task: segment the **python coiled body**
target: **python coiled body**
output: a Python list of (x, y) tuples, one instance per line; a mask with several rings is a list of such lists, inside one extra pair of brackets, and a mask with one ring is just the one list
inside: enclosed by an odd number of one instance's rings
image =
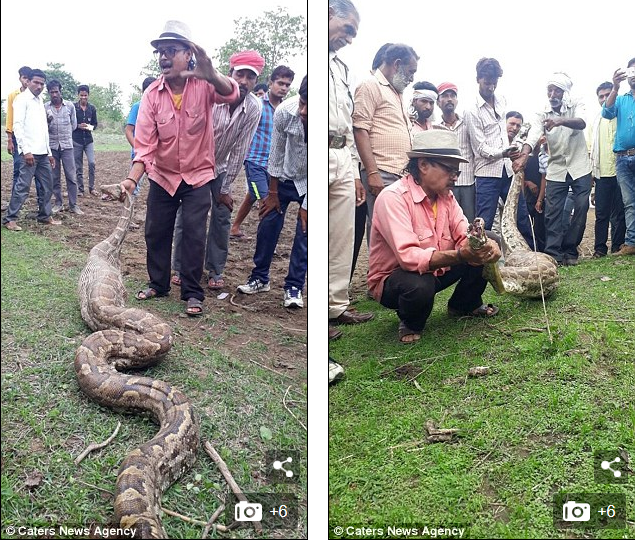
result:
[[(187, 470), (194, 464), (199, 442), (199, 427), (191, 405), (185, 395), (165, 382), (147, 377), (120, 373), (121, 370), (145, 368), (156, 363), (167, 354), (172, 345), (173, 339), (170, 327), (158, 317), (140, 309), (125, 307), (126, 293), (120, 270), (120, 251), (132, 217), (133, 199), (127, 194), (116, 228), (110, 236), (93, 247), (80, 277), (78, 288), (82, 318), (94, 332), (84, 340), (76, 353), (74, 365), (79, 385), (82, 391), (97, 403), (119, 411), (150, 414), (161, 427), (155, 437), (130, 453), (122, 464), (118, 474), (114, 507), (116, 520), (120, 527), (136, 530), (135, 538), (166, 538), (160, 519), (160, 502), (162, 493)], [(102, 191), (119, 189), (118, 185), (103, 187)]]

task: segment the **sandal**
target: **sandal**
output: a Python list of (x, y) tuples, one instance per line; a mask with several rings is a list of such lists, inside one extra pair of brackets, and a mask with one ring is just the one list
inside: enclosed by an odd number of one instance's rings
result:
[(208, 283), (208, 288), (212, 290), (219, 290), (224, 288), (225, 284), (224, 280), (221, 276), (218, 280), (214, 280), (213, 278), (209, 278)]
[(182, 282), (182, 281), (179, 274), (177, 273), (171, 277), (171, 283), (176, 286), (181, 286)]
[(136, 297), (136, 299), (141, 301), (150, 299), (155, 297), (164, 296), (166, 295), (159, 295), (155, 288), (148, 288), (144, 290), (142, 290), (137, 292)]
[(498, 307), (490, 303), (491, 304), (484, 304), (477, 308), (471, 312), (466, 312), (458, 310), (448, 307), (448, 315), (455, 317), (476, 317), (489, 318), (493, 317), (497, 315), (499, 311)]
[(400, 342), (406, 344), (411, 344), (416, 342), (421, 339), (421, 333), (414, 331), (407, 327), (404, 321), (400, 321), (399, 326), (398, 334)]
[(185, 312), (189, 317), (195, 317), (199, 316), (203, 314), (203, 305), (202, 301), (195, 298), (189, 298), (187, 301), (187, 306)]

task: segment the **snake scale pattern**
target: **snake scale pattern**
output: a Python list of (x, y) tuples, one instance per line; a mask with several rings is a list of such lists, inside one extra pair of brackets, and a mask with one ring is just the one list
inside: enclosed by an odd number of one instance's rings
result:
[[(116, 521), (120, 527), (136, 530), (135, 538), (167, 538), (160, 519), (160, 502), (162, 493), (187, 470), (194, 464), (199, 442), (199, 426), (190, 403), (182, 393), (165, 382), (148, 377), (121, 373), (122, 370), (145, 368), (158, 362), (169, 352), (173, 341), (171, 328), (158, 317), (140, 309), (125, 307), (126, 293), (120, 270), (120, 251), (133, 213), (133, 200), (127, 193), (116, 228), (110, 236), (93, 247), (80, 277), (78, 288), (82, 318), (94, 332), (84, 340), (76, 353), (74, 365), (79, 385), (82, 391), (95, 402), (118, 411), (149, 414), (161, 427), (153, 439), (132, 451), (125, 459), (118, 473), (114, 506)], [(119, 194), (119, 185), (103, 186), (102, 191)]]
[[(557, 288), (559, 283), (558, 266), (554, 258), (546, 254), (533, 251), (520, 233), (517, 227), (517, 216), (519, 197), (524, 181), (524, 173), (520, 171), (514, 175), (503, 212), (501, 223), (502, 242), (505, 261), (502, 267), (495, 263), (484, 266), (483, 275), (498, 293), (506, 292), (513, 295), (526, 298), (539, 298), (544, 294), (545, 298), (551, 295)], [(487, 239), (482, 218), (477, 217), (468, 228), (468, 240), (472, 249), (477, 249), (486, 243)]]

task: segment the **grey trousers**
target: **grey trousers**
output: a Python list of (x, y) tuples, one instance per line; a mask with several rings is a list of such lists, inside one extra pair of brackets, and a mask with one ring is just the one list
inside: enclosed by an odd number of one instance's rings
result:
[(44, 154), (42, 155), (34, 155), (34, 164), (30, 166), (26, 163), (23, 154), (20, 167), (20, 174), (13, 187), (10, 202), (2, 222), (6, 223), (17, 220), (20, 211), (29, 194), (32, 180), (35, 177), (37, 192), (38, 208), (37, 221), (46, 221), (51, 215), (51, 208), (52, 186), (53, 184), (51, 167), (48, 155)]
[(62, 205), (63, 203), (61, 184), (61, 169), (63, 166), (67, 188), (69, 205), (72, 209), (77, 203), (77, 185), (74, 152), (72, 147), (67, 149), (52, 149), (52, 154), (56, 163), (55, 167), (52, 171), (53, 179), (53, 194), (56, 204)]

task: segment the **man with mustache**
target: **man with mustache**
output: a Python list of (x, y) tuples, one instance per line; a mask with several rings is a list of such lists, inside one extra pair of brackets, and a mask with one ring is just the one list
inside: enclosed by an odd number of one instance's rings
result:
[(47, 117), (41, 93), (46, 82), (46, 74), (39, 69), (32, 69), (28, 76), (27, 89), (15, 97), (13, 104), (13, 132), (16, 138), (18, 151), (22, 157), (19, 176), (13, 187), (10, 202), (2, 221), (4, 226), (11, 231), (19, 231), (23, 229), (16, 222), (20, 211), (29, 194), (34, 175), (37, 188), (38, 211), (37, 222), (44, 225), (60, 225), (61, 221), (52, 218), (51, 200), (53, 184), (52, 167), (56, 166), (49, 144), (49, 135)]
[(487, 284), (482, 275), (483, 264), (497, 261), (501, 254), (496, 242), (490, 239), (482, 250), (472, 250), (466, 236), (468, 222), (451, 191), (455, 181), (460, 175), (459, 164), (468, 161), (460, 155), (457, 135), (447, 130), (434, 129), (416, 133), (413, 138), (413, 149), (408, 154), (407, 174), (380, 193), (377, 199), (370, 243), (368, 285), (375, 299), (387, 308), (396, 310), (400, 321), (398, 332), (399, 342), (414, 343), (420, 339), (427, 320), (431, 314), (436, 294), (457, 282), (456, 287), (448, 302), (448, 313), (452, 316), (493, 317), (500, 310), (492, 304), (484, 305), (481, 296)]
[[(514, 166), (525, 165), (529, 154), (544, 133), (549, 149), (549, 159), (547, 168), (544, 211), (545, 231), (545, 253), (549, 254), (561, 265), (569, 266), (578, 264), (578, 247), (583, 237), (586, 225), (592, 178), (588, 150), (584, 133), (586, 112), (584, 104), (580, 100), (570, 96), (570, 91), (573, 83), (566, 73), (556, 72), (547, 82), (547, 95), (549, 103), (544, 110), (535, 116), (520, 159)], [(574, 200), (574, 213), (568, 228), (562, 217), (570, 187)]]
[(149, 280), (148, 288), (137, 293), (137, 299), (142, 300), (169, 295), (170, 290), (171, 254), (175, 220), (178, 207), (182, 207), (184, 240), (181, 251), (181, 299), (187, 302), (186, 314), (190, 316), (201, 315), (204, 292), (200, 284), (203, 268), (206, 234), (206, 218), (211, 205), (210, 183), (217, 177), (214, 144), (213, 104), (218, 103), (234, 103), (240, 96), (237, 82), (218, 72), (204, 50), (192, 41), (189, 27), (182, 22), (171, 20), (166, 23), (163, 33), (152, 42), (161, 70), (159, 79), (151, 84), (143, 95), (135, 130), (135, 156), (128, 176), (120, 186), (131, 194), (145, 171), (150, 181), (145, 228)]
[(411, 106), (413, 113), (413, 124), (411, 132), (413, 134), (417, 132), (432, 129), (432, 123), (431, 118), (434, 112), (435, 101), (438, 99), (438, 90), (436, 86), (427, 81), (420, 81), (413, 85), (413, 93)]
[[(208, 272), (208, 288), (215, 290), (222, 289), (225, 285), (223, 273), (227, 261), (233, 202), (231, 191), (233, 182), (241, 168), (260, 119), (263, 102), (251, 93), (265, 64), (264, 58), (256, 51), (246, 50), (231, 55), (229, 76), (239, 85), (239, 99), (233, 103), (216, 103), (213, 108), (214, 137), (215, 141), (216, 177), (211, 183), (212, 209), (207, 237), (205, 263), (205, 268)], [(176, 230), (173, 267), (178, 274), (181, 270), (182, 213), (178, 214)], [(172, 279), (172, 283), (180, 286), (180, 277), (177, 273)]]
[(375, 198), (382, 190), (397, 180), (407, 161), (407, 153), (411, 148), (410, 132), (411, 124), (403, 105), (403, 91), (413, 80), (417, 70), (419, 57), (411, 46), (403, 44), (392, 44), (385, 52), (383, 62), (371, 77), (361, 82), (355, 92), (355, 109), (353, 115), (353, 122), (355, 141), (362, 163), (361, 179), (367, 193), (366, 198), (368, 207), (367, 230), (367, 238), (369, 242)]
[(456, 133), (459, 141), (459, 147), (462, 157), (466, 159), (468, 163), (459, 163), (459, 169), (462, 175), (456, 180), (453, 193), (469, 222), (473, 221), (475, 217), (476, 193), (474, 175), (474, 156), (470, 141), (468, 128), (463, 117), (456, 113), (458, 102), (458, 87), (452, 82), (442, 82), (438, 87), (439, 94), (437, 104), (442, 112), (442, 120), (437, 124)]

